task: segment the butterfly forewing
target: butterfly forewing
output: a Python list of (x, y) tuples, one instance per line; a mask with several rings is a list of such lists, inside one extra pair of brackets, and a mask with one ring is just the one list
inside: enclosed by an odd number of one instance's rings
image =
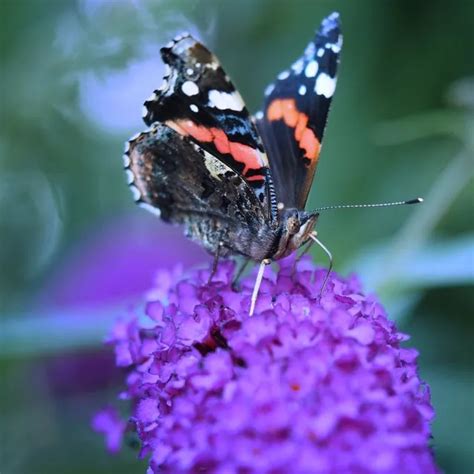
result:
[(192, 37), (186, 34), (177, 38), (161, 50), (162, 59), (169, 68), (164, 84), (145, 104), (144, 119), (148, 126), (156, 122), (163, 123), (183, 136), (188, 137), (198, 145), (244, 178), (254, 191), (266, 215), (271, 218), (271, 178), (261, 139), (240, 95), (222, 68), (216, 57)]
[(258, 129), (262, 137), (265, 149), (269, 157), (273, 180), (278, 201), (288, 208), (304, 209), (318, 161), (322, 140), (332, 97), (335, 90), (337, 69), (342, 42), (338, 13), (333, 13), (324, 19), (314, 38), (307, 47), (303, 55), (287, 70), (280, 73), (276, 81), (266, 88), (263, 112), (256, 115)]

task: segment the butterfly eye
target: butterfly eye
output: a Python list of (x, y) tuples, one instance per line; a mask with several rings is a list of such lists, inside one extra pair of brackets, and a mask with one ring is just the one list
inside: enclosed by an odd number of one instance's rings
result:
[(289, 217), (288, 218), (286, 224), (287, 230), (290, 235), (292, 235), (297, 234), (300, 229), (301, 224), (300, 223), (299, 217), (297, 215), (293, 215)]

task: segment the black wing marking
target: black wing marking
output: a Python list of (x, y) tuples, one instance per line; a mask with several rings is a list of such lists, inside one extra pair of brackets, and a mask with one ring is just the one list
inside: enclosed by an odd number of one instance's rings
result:
[(161, 50), (161, 55), (169, 70), (163, 85), (144, 105), (144, 119), (148, 126), (156, 122), (164, 123), (182, 135), (189, 137), (202, 148), (213, 155), (243, 177), (256, 193), (267, 216), (272, 217), (276, 203), (274, 198), (267, 158), (264, 152), (262, 141), (241, 97), (219, 63), (218, 59), (201, 44), (189, 35), (185, 34), (177, 38)]
[(257, 125), (263, 140), (265, 149), (268, 155), (277, 197), (286, 207), (294, 207), (304, 209), (318, 161), (320, 149), (331, 101), (336, 85), (336, 74), (342, 42), (339, 17), (338, 13), (333, 13), (322, 21), (321, 26), (301, 57), (287, 70), (278, 75), (277, 81), (266, 88), (263, 112), (256, 115)]

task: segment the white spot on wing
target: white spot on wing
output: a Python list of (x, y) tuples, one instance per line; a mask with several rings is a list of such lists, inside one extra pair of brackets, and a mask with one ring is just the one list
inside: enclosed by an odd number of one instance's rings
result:
[(213, 59), (209, 64), (208, 62), (208, 67), (213, 70), (217, 70), (218, 69), (220, 65), (218, 61), (214, 58)]
[(311, 78), (315, 77), (318, 71), (319, 67), (318, 62), (314, 60), (311, 60), (307, 65), (305, 69), (305, 75), (307, 78)]
[(269, 96), (273, 91), (275, 87), (276, 86), (272, 83), (267, 86), (264, 92), (265, 97), (266, 96)]
[(189, 106), (191, 110), (192, 111), (196, 113), (199, 111), (199, 108), (194, 104), (192, 104)]
[(289, 71), (285, 70), (286, 71), (283, 71), (277, 76), (279, 80), (283, 80), (288, 78), (290, 74)]
[(304, 52), (304, 56), (308, 59), (313, 57), (315, 53), (315, 46), (313, 42), (312, 42), (310, 43), (309, 43)]
[(143, 106), (142, 109), (142, 117), (145, 118), (148, 114), (148, 110), (146, 106)]
[(157, 97), (156, 93), (155, 92), (151, 94), (148, 98), (147, 100), (146, 98), (146, 102), (151, 102), (156, 101)]
[(209, 106), (224, 110), (228, 109), (236, 111), (240, 111), (244, 108), (244, 104), (242, 99), (237, 92), (230, 93), (222, 92), (214, 89), (209, 92)]
[(326, 47), (332, 50), (336, 54), (340, 52), (342, 47), (343, 41), (342, 35), (339, 35), (336, 43), (330, 43), (326, 44)]
[(134, 200), (137, 201), (141, 199), (141, 194), (137, 187), (133, 185), (130, 185), (129, 188), (131, 190)]
[(298, 93), (303, 96), (306, 94), (306, 90), (307, 90), (305, 85), (301, 85), (298, 90)]
[(315, 91), (318, 95), (322, 95), (327, 98), (331, 98), (335, 90), (336, 83), (336, 79), (331, 77), (325, 73), (321, 73), (317, 78), (315, 86)]
[(187, 81), (182, 84), (181, 88), (184, 94), (188, 96), (191, 96), (196, 95), (199, 93), (199, 89), (197, 85), (193, 82), (191, 81)]
[(192, 76), (194, 72), (192, 68), (187, 68), (186, 70), (186, 74), (190, 76)]
[(317, 56), (320, 57), (322, 57), (324, 54), (325, 49), (323, 48), (319, 48), (317, 52)]
[(127, 184), (131, 185), (134, 181), (134, 176), (133, 172), (129, 169), (126, 169), (125, 171), (127, 180)]
[(167, 89), (168, 85), (168, 81), (165, 79), (164, 78), (163, 82), (158, 89), (158, 91), (163, 91)]
[(123, 157), (123, 162), (124, 168), (128, 168), (130, 165), (131, 161), (128, 155), (126, 154), (124, 154)]
[(255, 117), (258, 121), (259, 120), (263, 119), (264, 115), (263, 117), (263, 113), (262, 111), (258, 111), (255, 115)]
[(139, 131), (138, 133), (134, 134), (129, 140), (129, 142), (137, 140), (139, 138), (141, 134)]
[(304, 66), (304, 63), (303, 59), (300, 59), (296, 61), (291, 67), (295, 74), (299, 75), (302, 71)]
[(142, 208), (158, 216), (159, 217), (161, 216), (161, 212), (159, 208), (153, 207), (153, 206), (149, 204), (144, 202), (140, 202), (138, 205)]

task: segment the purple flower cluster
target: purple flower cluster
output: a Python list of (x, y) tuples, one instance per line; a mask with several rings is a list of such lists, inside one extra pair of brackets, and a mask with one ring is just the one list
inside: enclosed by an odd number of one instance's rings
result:
[[(278, 273), (267, 268), (253, 318), (247, 315), (254, 278), (244, 279), (240, 293), (233, 291), (231, 285), (235, 266), (230, 262), (221, 263), (212, 283), (207, 285), (209, 270), (197, 270), (185, 276), (161, 273), (143, 314), (118, 323), (110, 340), (115, 346), (117, 366), (128, 368), (127, 389), (120, 397), (132, 401), (132, 423), (141, 443), (141, 454), (150, 458), (148, 473), (204, 472), (209, 473), (424, 473), (438, 473), (430, 447), (430, 422), (434, 415), (428, 387), (417, 376), (417, 350), (401, 348), (400, 343), (406, 339), (387, 318), (383, 308), (373, 296), (363, 296), (356, 278), (344, 279), (332, 273), (321, 300), (318, 294), (326, 270), (316, 270), (308, 260), (303, 260), (294, 273), (292, 257), (281, 262)], [(117, 436), (124, 432), (125, 423), (108, 409), (96, 416), (94, 428), (107, 434), (109, 447), (118, 448)]]

